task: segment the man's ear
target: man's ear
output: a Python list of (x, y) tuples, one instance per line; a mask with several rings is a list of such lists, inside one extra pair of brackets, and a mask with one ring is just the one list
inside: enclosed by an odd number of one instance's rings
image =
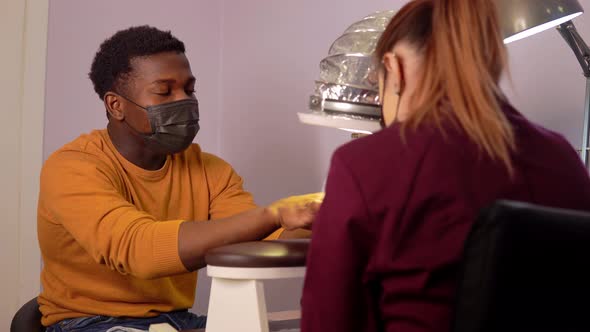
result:
[(106, 109), (112, 118), (121, 121), (125, 119), (125, 112), (123, 111), (121, 97), (113, 92), (110, 91), (105, 94), (103, 101)]
[(402, 65), (400, 59), (394, 52), (389, 52), (384, 55), (383, 60), (383, 64), (387, 73), (387, 79), (390, 80), (396, 94), (401, 94), (403, 87), (404, 78)]

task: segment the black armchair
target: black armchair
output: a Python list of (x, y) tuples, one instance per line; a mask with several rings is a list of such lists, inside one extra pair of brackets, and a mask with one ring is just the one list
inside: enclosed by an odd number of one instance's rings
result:
[(458, 289), (453, 328), (453, 332), (499, 332), (590, 331), (590, 213), (548, 208), (516, 202), (500, 201), (481, 213), (466, 241), (462, 275)]

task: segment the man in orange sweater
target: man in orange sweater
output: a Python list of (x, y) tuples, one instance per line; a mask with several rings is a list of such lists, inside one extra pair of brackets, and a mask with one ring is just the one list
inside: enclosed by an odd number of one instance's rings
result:
[(186, 57), (183, 43), (168, 33), (145, 25), (118, 32), (102, 44), (94, 59), (90, 74), (96, 92), (104, 103), (109, 121), (106, 129), (80, 136), (51, 155), (43, 166), (38, 212), (38, 234), (44, 265), (41, 277), (43, 290), (38, 299), (43, 316), (42, 322), (50, 331), (126, 331), (147, 330), (150, 324), (166, 322), (179, 329), (203, 327), (205, 319), (187, 312), (194, 302), (197, 275), (196, 270), (204, 266), (204, 253), (211, 248), (237, 242), (278, 237), (283, 229), (292, 230), (310, 227), (318, 206), (312, 203), (297, 206), (257, 208), (251, 195), (243, 189), (242, 180), (229, 164), (215, 156), (201, 151), (197, 144), (191, 144), (199, 129), (199, 108), (194, 92), (195, 80)]

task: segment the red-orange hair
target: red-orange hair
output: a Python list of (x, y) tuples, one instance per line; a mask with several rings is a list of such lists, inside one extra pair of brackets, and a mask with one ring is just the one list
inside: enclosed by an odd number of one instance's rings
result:
[(393, 18), (380, 38), (375, 54), (377, 60), (381, 61), (386, 53), (390, 52), (398, 42), (407, 42), (418, 50), (423, 57), (422, 72), (416, 91), (411, 97), (410, 105), (412, 109), (404, 126), (415, 128), (426, 120), (432, 120), (439, 125), (443, 118), (452, 118), (476, 145), (494, 160), (500, 160), (512, 172), (511, 152), (515, 149), (514, 135), (511, 126), (500, 109), (499, 100), (504, 98), (499, 86), (499, 81), (507, 63), (507, 56), (500, 30), (496, 7), (493, 0), (414, 0), (405, 5)]

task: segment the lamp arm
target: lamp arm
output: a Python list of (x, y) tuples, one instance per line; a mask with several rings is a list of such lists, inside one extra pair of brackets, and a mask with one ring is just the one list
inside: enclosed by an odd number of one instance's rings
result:
[(583, 70), (584, 75), (586, 78), (586, 93), (584, 106), (583, 132), (582, 137), (582, 145), (580, 150), (581, 158), (587, 169), (590, 165), (590, 49), (584, 41), (576, 29), (572, 21), (568, 21), (558, 26), (557, 29), (574, 53)]
[(573, 22), (569, 21), (558, 26), (557, 29), (566, 42), (570, 47), (574, 53), (583, 70), (585, 77), (590, 77), (590, 49), (578, 32)]

